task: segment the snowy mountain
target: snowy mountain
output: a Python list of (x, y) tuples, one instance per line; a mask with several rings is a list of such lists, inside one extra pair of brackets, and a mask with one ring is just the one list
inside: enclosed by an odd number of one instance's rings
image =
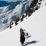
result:
[(0, 7), (7, 6), (11, 4), (11, 2), (1, 1), (0, 2)]
[(31, 37), (26, 38), (25, 42), (25, 46), (46, 46), (46, 7), (45, 3), (46, 1), (43, 1), (40, 7), (42, 8), (40, 8), (31, 15), (31, 16), (27, 18), (28, 17), (24, 18), (24, 21), (20, 22), (17, 26), (13, 25), (14, 26), (10, 29), (11, 28), (8, 28), (5, 30), (1, 32), (0, 33), (0, 46), (21, 46), (20, 39), (20, 31), (19, 33), (20, 28), (22, 28), (26, 30), (27, 31), (24, 31), (29, 33), (30, 36), (31, 34)]
[(12, 2), (10, 5), (2, 7), (0, 7), (0, 31), (1, 31), (9, 27), (11, 21), (12, 22), (16, 20), (18, 16), (22, 16), (24, 13), (28, 8), (29, 7), (33, 5), (33, 3), (37, 3), (34, 5), (37, 5), (31, 8), (35, 11), (36, 6), (39, 7), (41, 6), (38, 4), (40, 1), (41, 0), (37, 0), (37, 2), (34, 1), (36, 0), (24, 0), (22, 1)]

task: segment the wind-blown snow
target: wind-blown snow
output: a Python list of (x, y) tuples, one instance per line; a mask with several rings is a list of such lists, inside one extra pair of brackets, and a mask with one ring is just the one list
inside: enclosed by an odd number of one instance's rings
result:
[(20, 22), (17, 26), (13, 25), (13, 27), (11, 29), (9, 28), (1, 32), (0, 33), (0, 46), (21, 46), (20, 41), (20, 34), (19, 30), (21, 27), (27, 31), (25, 32), (27, 32), (32, 36), (28, 38), (27, 37), (25, 43), (28, 43), (24, 45), (29, 46), (46, 46), (46, 5), (44, 4), (45, 5), (40, 8), (38, 8), (40, 9), (36, 11), (32, 14), (33, 15), (27, 18), (28, 19), (25, 18), (23, 22)]

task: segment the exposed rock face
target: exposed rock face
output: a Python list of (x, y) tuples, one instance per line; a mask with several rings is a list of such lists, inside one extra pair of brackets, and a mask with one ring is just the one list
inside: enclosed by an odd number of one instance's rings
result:
[[(31, 16), (31, 15), (34, 11), (39, 9), (37, 5), (38, 2), (38, 5), (42, 3), (39, 3), (39, 1), (42, 1), (40, 0), (34, 0), (31, 4), (30, 6), (25, 12), (26, 15), (23, 15), (17, 18), (15, 22), (15, 25), (19, 24), (18, 23), (18, 21), (21, 21), (22, 22), (25, 17), (28, 16), (28, 17)], [(21, 19), (19, 19), (19, 18), (20, 18)]]

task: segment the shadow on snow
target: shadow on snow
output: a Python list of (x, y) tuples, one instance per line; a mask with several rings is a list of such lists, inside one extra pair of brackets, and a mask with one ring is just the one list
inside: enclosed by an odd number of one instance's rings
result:
[(38, 42), (40, 41), (38, 41), (34, 40), (36, 41), (26, 42), (27, 43), (23, 46), (26, 46), (30, 44), (34, 44)]

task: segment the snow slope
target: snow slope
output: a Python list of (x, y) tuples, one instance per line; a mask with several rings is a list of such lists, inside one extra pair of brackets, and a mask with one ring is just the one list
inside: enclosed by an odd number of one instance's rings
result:
[(21, 2), (22, 1), (13, 2), (8, 6), (0, 7), (0, 31), (4, 30), (5, 29), (9, 26), (10, 22), (15, 21), (17, 17), (23, 15), (25, 11), (26, 10), (27, 10), (30, 5), (31, 4), (33, 0), (28, 0)]
[(32, 36), (27, 38), (26, 37), (25, 46), (46, 46), (46, 5), (44, 3), (44, 6), (43, 6), (38, 10), (33, 13), (32, 16), (28, 17), (27, 19), (25, 18), (23, 22), (20, 22), (17, 26), (13, 25), (13, 26), (10, 30), (9, 28), (1, 32), (0, 33), (0, 46), (21, 46), (20, 41), (19, 37), (20, 38), (19, 34), (20, 35), (19, 29), (22, 27), (22, 28), (26, 30), (26, 32), (27, 32)]

